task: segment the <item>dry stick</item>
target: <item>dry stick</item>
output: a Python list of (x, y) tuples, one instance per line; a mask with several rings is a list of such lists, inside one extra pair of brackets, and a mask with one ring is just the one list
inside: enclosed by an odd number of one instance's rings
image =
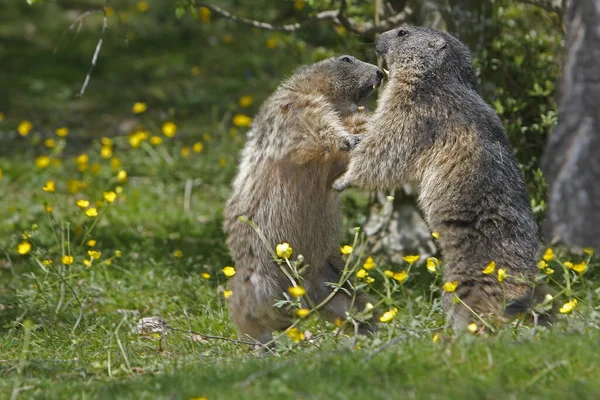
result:
[(365, 36), (369, 36), (386, 31), (399, 24), (405, 21), (407, 17), (412, 12), (409, 10), (403, 11), (382, 21), (377, 26), (371, 22), (364, 23), (360, 23), (351, 18), (346, 15), (347, 5), (346, 0), (340, 0), (340, 7), (336, 10), (328, 10), (319, 12), (313, 17), (305, 21), (290, 24), (276, 25), (235, 15), (219, 7), (205, 3), (193, 3), (190, 1), (190, 5), (197, 7), (204, 7), (227, 19), (254, 27), (259, 29), (271, 31), (294, 32), (308, 25), (322, 21), (332, 21), (336, 25), (341, 26), (354, 33)]
[(91, 64), (83, 84), (81, 89), (79, 93), (78, 92), (78, 97), (82, 97), (86, 89), (88, 84), (91, 77), (91, 74), (95, 66), (100, 50), (102, 46), (105, 33), (108, 26), (108, 20), (106, 12), (106, 8), (108, 4), (108, 0), (106, 0), (105, 5), (103, 11), (104, 15), (103, 20), (103, 25), (95, 52), (94, 53)]
[(170, 330), (180, 332), (198, 335), (206, 339), (221, 340), (230, 342), (238, 344), (242, 344), (246, 345), (255, 346), (257, 343), (250, 342), (234, 339), (223, 337), (203, 334), (203, 333), (196, 332), (190, 329), (186, 330), (182, 329), (169, 327)]
[(362, 361), (362, 363), (366, 363), (369, 361), (378, 354), (390, 346), (398, 342), (407, 338), (407, 336), (405, 335), (401, 335), (387, 342), (372, 353)]

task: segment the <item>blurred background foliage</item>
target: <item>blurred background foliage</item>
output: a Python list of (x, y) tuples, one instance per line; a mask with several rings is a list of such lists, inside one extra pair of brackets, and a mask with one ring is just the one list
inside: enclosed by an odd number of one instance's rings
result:
[[(0, 2), (0, 52), (2, 56), (0, 108), (0, 167), (4, 173), (4, 189), (0, 199), (10, 205), (1, 212), (0, 231), (4, 237), (28, 228), (44, 214), (44, 210), (19, 201), (24, 196), (18, 191), (33, 179), (40, 188), (45, 180), (21, 163), (45, 155), (74, 158), (82, 152), (100, 152), (100, 137), (114, 138), (114, 150), (129, 175), (155, 184), (161, 203), (136, 191), (141, 206), (158, 220), (168, 201), (181, 201), (182, 193), (170, 193), (166, 183), (200, 179), (202, 189), (194, 195), (195, 218), (210, 222), (215, 232), (219, 232), (220, 214), (244, 139), (248, 120), (237, 116), (254, 116), (263, 100), (300, 64), (310, 63), (337, 54), (347, 53), (376, 64), (372, 37), (363, 37), (329, 21), (314, 22), (292, 33), (264, 31), (229, 20), (187, 1), (143, 0), (61, 0), (17, 0)], [(535, 6), (505, 0), (469, 1), (414, 1), (385, 1), (385, 6), (408, 10), (407, 22), (454, 30), (473, 50), (482, 95), (499, 113), (526, 177), (532, 204), (538, 218), (544, 218), (546, 186), (538, 164), (548, 133), (556, 121), (556, 90), (563, 54), (563, 26), (560, 17)], [(338, 1), (217, 0), (210, 2), (238, 15), (278, 25), (306, 21), (320, 11), (337, 8)], [(162, 123), (170, 121), (177, 123), (177, 136), (162, 143), (166, 155), (148, 145), (131, 149), (131, 137), (142, 132), (159, 136)], [(352, 195), (344, 197), (350, 225), (363, 224), (369, 213), (365, 197)], [(349, 1), (347, 14), (358, 21), (373, 21), (374, 2), (370, 0)], [(68, 144), (48, 149), (47, 142), (59, 127), (69, 128)], [(79, 95), (100, 37), (103, 44), (83, 97)], [(160, 231), (173, 224), (194, 225), (192, 219), (176, 222), (165, 219), (141, 230)], [(82, 180), (105, 182), (111, 172), (103, 172), (96, 178), (88, 171), (79, 171)], [(22, 121), (30, 121), (33, 127), (27, 136), (20, 135), (17, 128)], [(134, 103), (143, 102), (148, 109), (141, 113), (133, 113)], [(102, 35), (105, 5), (108, 26)], [(218, 235), (209, 246), (224, 240)], [(128, 219), (123, 220), (124, 229), (131, 225)], [(131, 229), (132, 239), (140, 233)], [(31, 201), (42, 202), (36, 194)]]

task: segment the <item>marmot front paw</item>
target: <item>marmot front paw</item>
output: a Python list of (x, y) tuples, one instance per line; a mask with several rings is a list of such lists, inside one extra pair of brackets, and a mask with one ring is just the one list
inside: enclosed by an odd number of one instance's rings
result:
[(342, 145), (340, 146), (340, 150), (345, 151), (349, 151), (353, 149), (359, 144), (362, 139), (361, 136), (357, 135), (351, 135), (343, 139)]

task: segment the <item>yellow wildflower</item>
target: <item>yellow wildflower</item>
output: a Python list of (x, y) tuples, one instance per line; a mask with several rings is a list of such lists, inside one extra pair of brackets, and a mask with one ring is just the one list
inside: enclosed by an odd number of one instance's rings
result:
[(408, 275), (407, 271), (404, 270), (393, 274), (393, 279), (399, 282), (399, 283), (403, 283), (407, 280), (408, 276)]
[(242, 114), (238, 114), (234, 116), (232, 121), (235, 126), (240, 127), (248, 127), (250, 126), (252, 122), (252, 118)]
[(296, 286), (294, 287), (289, 287), (288, 289), (288, 293), (292, 296), (298, 298), (303, 296), (306, 294), (306, 290), (302, 287), (300, 286)]
[(118, 195), (123, 193), (123, 188), (120, 186), (116, 186), (115, 189), (115, 193), (118, 194)]
[(305, 0), (295, 0), (294, 3), (294, 9), (298, 10), (296, 11), (300, 11), (304, 8), (305, 4)]
[(32, 247), (30, 243), (25, 241), (18, 245), (17, 250), (19, 254), (24, 255), (28, 254), (31, 250)]
[(505, 269), (498, 269), (498, 281), (501, 282), (505, 279), (507, 274)]
[(45, 185), (42, 189), (46, 192), (53, 193), (55, 192), (55, 181), (53, 180), (48, 180)]
[(117, 157), (113, 157), (110, 162), (111, 168), (114, 170), (118, 170), (121, 166), (121, 160)]
[(339, 327), (343, 324), (343, 320), (342, 319), (338, 317), (339, 318), (336, 318), (334, 322), (337, 327)]
[(183, 253), (182, 251), (178, 249), (173, 252), (173, 256), (180, 259), (181, 258), (183, 257)]
[(38, 168), (47, 168), (50, 164), (51, 160), (50, 157), (43, 155), (41, 156), (40, 156), (35, 159), (35, 163)]
[(115, 253), (115, 257), (119, 258), (122, 257), (122, 251), (120, 250), (116, 250)]
[(44, 146), (50, 149), (56, 147), (56, 141), (54, 140), (55, 139), (49, 138), (44, 141)]
[(403, 259), (404, 261), (410, 264), (412, 264), (419, 260), (420, 258), (420, 256), (418, 255), (407, 255), (403, 257)]
[(537, 268), (541, 270), (545, 269), (547, 267), (547, 263), (543, 260), (541, 260), (537, 262)]
[(113, 142), (110, 138), (106, 137), (102, 137), (101, 139), (101, 143), (103, 146), (112, 147), (113, 143)]
[(473, 334), (474, 334), (478, 331), (478, 327), (476, 323), (472, 323), (468, 325), (467, 329)]
[(162, 137), (158, 136), (152, 136), (149, 141), (152, 145), (156, 146), (161, 144), (163, 140)]
[(374, 281), (375, 283), (375, 279), (373, 277), (367, 276), (365, 279), (365, 281), (369, 284), (373, 283)]
[(289, 329), (286, 333), (287, 336), (292, 340), (297, 343), (301, 342), (305, 338), (304, 333), (301, 332), (301, 331), (294, 327), (294, 328)]
[(384, 270), (384, 275), (389, 278), (392, 278), (394, 276), (394, 272), (390, 270)]
[(582, 249), (584, 253), (588, 254), (589, 256), (593, 256), (595, 252), (595, 249), (588, 247)]
[(437, 271), (437, 267), (439, 264), (439, 260), (435, 257), (428, 257), (426, 261), (426, 266), (428, 271), (434, 273)]
[(93, 173), (91, 174), (98, 175), (96, 174), (100, 173), (102, 167), (101, 166), (99, 163), (94, 163), (93, 165), (92, 163), (90, 170)]
[(552, 249), (553, 248), (547, 248), (543, 256), (543, 260), (546, 261), (550, 261), (554, 259), (555, 257), (555, 255)]
[(450, 292), (450, 293), (455, 291), (458, 285), (458, 282), (456, 281), (452, 281), (454, 282), (446, 282), (442, 287), (445, 291)]
[(368, 274), (366, 270), (364, 269), (360, 269), (356, 274), (357, 278), (361, 279), (366, 277)]
[(87, 208), (90, 204), (91, 203), (87, 200), (81, 199), (76, 202), (76, 204), (81, 208)]
[(386, 323), (390, 321), (397, 315), (398, 311), (398, 309), (394, 307), (388, 311), (385, 312), (380, 318), (380, 322), (382, 322)]
[(266, 43), (266, 47), (270, 49), (273, 49), (277, 47), (279, 42), (279, 40), (277, 36), (273, 36), (267, 40)]
[(140, 114), (146, 111), (147, 109), (147, 104), (143, 102), (135, 102), (132, 108), (132, 112), (135, 114)]
[(224, 298), (226, 299), (230, 298), (233, 294), (233, 291), (231, 290), (224, 290), (223, 293)]
[(309, 315), (310, 311), (308, 308), (301, 308), (297, 310), (296, 311), (296, 316), (303, 319), (304, 318), (305, 318)]
[(48, 266), (53, 264), (54, 263), (50, 260), (43, 260), (42, 263), (44, 266)]
[(30, 121), (24, 120), (25, 121), (21, 121), (17, 128), (18, 132), (21, 136), (27, 136), (30, 132), (32, 128), (32, 125)]
[(51, 205), (47, 205), (44, 207), (46, 212), (48, 213), (52, 213), (53, 209)]
[(207, 142), (210, 141), (211, 141), (212, 138), (210, 134), (208, 133), (203, 133), (203, 140)]
[(115, 192), (114, 191), (110, 191), (108, 192), (104, 192), (103, 195), (104, 200), (108, 202), (109, 203), (113, 203), (115, 200), (117, 196)]
[(570, 313), (577, 305), (577, 299), (573, 299), (568, 302), (562, 305), (562, 306), (559, 310), (560, 313), (565, 314)]
[(138, 11), (142, 12), (146, 12), (149, 8), (149, 6), (148, 2), (144, 1), (140, 1), (137, 3), (137, 7)]
[(171, 138), (176, 134), (177, 128), (176, 124), (172, 122), (166, 122), (162, 124), (161, 131), (162, 132), (164, 136)]
[(439, 233), (436, 231), (435, 231), (431, 233), (432, 237), (436, 238), (434, 239), (439, 239)]
[(91, 267), (92, 265), (92, 261), (88, 260), (89, 259), (84, 259), (83, 262), (84, 265), (88, 267)]
[(183, 158), (188, 158), (190, 154), (190, 148), (187, 146), (185, 146), (181, 148), (180, 153)]
[(211, 275), (209, 273), (205, 272), (204, 272), (200, 274), (201, 278), (207, 280), (211, 278)]
[(250, 107), (253, 103), (253, 99), (251, 96), (245, 95), (247, 96), (242, 96), (239, 100), (239, 105), (244, 108)]
[(203, 150), (203, 144), (199, 142), (196, 142), (192, 147), (193, 151), (196, 153), (201, 153)]
[(100, 258), (101, 254), (100, 252), (93, 250), (88, 250), (88, 255), (89, 255), (91, 259), (96, 259)]
[(98, 214), (97, 208), (96, 208), (93, 207), (86, 210), (85, 209), (85, 214), (89, 217), (96, 217)]
[(206, 7), (201, 7), (199, 11), (199, 15), (200, 19), (203, 23), (209, 23), (211, 18), (211, 10)]
[(546, 268), (545, 270), (544, 268), (544, 272), (548, 275), (550, 275), (554, 273), (555, 272), (554, 269), (550, 268)]
[(432, 339), (432, 340), (434, 343), (438, 343), (440, 341), (440, 337), (439, 333), (435, 333)]
[(89, 161), (89, 155), (88, 155), (84, 153), (75, 158), (75, 163), (79, 165), (83, 164), (87, 164)]
[(569, 269), (573, 269), (574, 265), (573, 263), (569, 261), (566, 261), (563, 263), (566, 268)]
[(340, 252), (345, 255), (348, 255), (352, 253), (353, 251), (353, 247), (349, 245), (345, 245), (340, 248)]
[(57, 128), (55, 131), (56, 135), (60, 137), (66, 137), (69, 133), (69, 129), (66, 127), (60, 127), (62, 128)]
[(234, 276), (236, 273), (235, 267), (227, 266), (222, 269), (222, 270), (226, 277), (229, 277), (227, 278)]
[(107, 159), (112, 157), (113, 155), (113, 150), (111, 146), (106, 146), (106, 145), (101, 147), (100, 154), (103, 159)]
[(292, 256), (293, 249), (289, 244), (284, 242), (285, 243), (278, 244), (276, 247), (276, 253), (279, 258), (283, 258), (288, 259)]
[(74, 260), (74, 257), (70, 255), (63, 255), (61, 259), (62, 263), (66, 265), (70, 265), (73, 264)]
[(370, 270), (374, 268), (376, 264), (371, 256), (368, 256), (363, 264), (363, 268), (366, 270)]
[(585, 272), (587, 268), (587, 264), (584, 262), (583, 262), (573, 265), (573, 270), (580, 274), (584, 273)]
[(89, 240), (88, 240), (86, 244), (88, 245), (86, 246), (92, 247), (96, 247), (94, 246), (98, 243), (96, 242), (98, 241), (91, 239)]
[(117, 178), (119, 182), (123, 183), (127, 181), (127, 172), (124, 170), (120, 170), (117, 175)]
[(495, 261), (491, 261), (482, 271), (483, 274), (492, 274), (495, 270), (496, 265)]

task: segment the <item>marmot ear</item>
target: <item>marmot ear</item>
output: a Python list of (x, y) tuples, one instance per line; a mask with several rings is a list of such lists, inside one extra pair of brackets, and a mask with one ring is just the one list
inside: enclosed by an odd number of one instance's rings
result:
[(441, 38), (437, 38), (437, 39), (430, 41), (428, 45), (431, 48), (438, 52), (443, 49), (447, 46), (445, 39)]

